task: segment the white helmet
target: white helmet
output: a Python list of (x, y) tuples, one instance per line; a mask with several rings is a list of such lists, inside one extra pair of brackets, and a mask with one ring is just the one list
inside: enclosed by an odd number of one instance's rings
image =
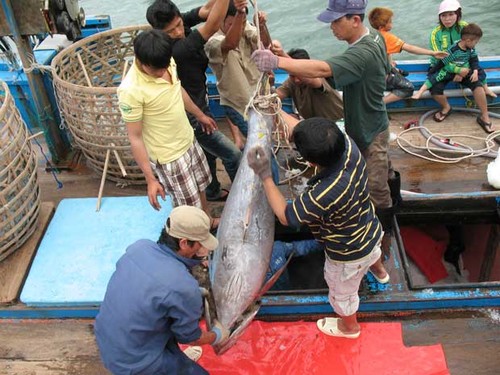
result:
[(461, 8), (461, 7), (460, 3), (456, 0), (444, 0), (440, 3), (439, 10), (439, 15), (445, 12), (452, 12), (456, 11)]

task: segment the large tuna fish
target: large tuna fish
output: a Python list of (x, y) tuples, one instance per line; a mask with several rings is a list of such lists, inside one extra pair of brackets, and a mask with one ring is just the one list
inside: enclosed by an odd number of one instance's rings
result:
[(271, 285), (267, 284), (264, 289), (265, 274), (269, 264), (273, 245), (275, 221), (274, 214), (266, 198), (261, 180), (248, 165), (247, 160), (248, 150), (257, 145), (270, 149), (273, 117), (269, 115), (263, 115), (252, 109), (249, 112), (249, 127), (246, 145), (237, 174), (233, 183), (222, 214), (217, 236), (219, 241), (219, 246), (213, 254), (210, 265), (210, 275), (211, 285), (218, 321), (232, 332), (229, 339), (215, 347), (216, 352), (220, 354), (232, 346), (237, 338), (252, 320), (259, 308), (258, 299)]

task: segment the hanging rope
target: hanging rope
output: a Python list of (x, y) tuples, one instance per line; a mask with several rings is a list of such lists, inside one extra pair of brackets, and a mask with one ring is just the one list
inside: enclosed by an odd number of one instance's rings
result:
[[(28, 126), (27, 128), (31, 135), (28, 139), (34, 141), (38, 146), (40, 150), (40, 152), (48, 165), (52, 165), (52, 164), (44, 151), (42, 146), (38, 140), (37, 141), (37, 137), (45, 133), (42, 131), (35, 134), (34, 135), (32, 131)], [(57, 168), (53, 167), (50, 170), (51, 174), (57, 185), (57, 189), (59, 189), (63, 188), (63, 184), (58, 178), (56, 174), (56, 173), (60, 173), (60, 172)]]

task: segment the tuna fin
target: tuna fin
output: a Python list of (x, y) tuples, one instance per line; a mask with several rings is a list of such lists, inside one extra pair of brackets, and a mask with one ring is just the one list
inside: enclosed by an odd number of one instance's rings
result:
[(274, 284), (285, 270), (292, 258), (294, 254), (294, 252), (292, 252), (283, 266), (275, 272), (275, 273), (264, 285), (258, 295), (256, 299), (260, 299)]
[(213, 346), (214, 350), (217, 355), (220, 355), (224, 353), (234, 345), (237, 341), (237, 340), (253, 320), (257, 313), (260, 308), (260, 302), (258, 301), (252, 304), (242, 315), (241, 319), (235, 324), (235, 328), (233, 329), (231, 334), (227, 340)]
[(205, 319), (207, 326), (207, 330), (211, 330), (212, 326), (212, 320), (211, 316), (209, 300), (208, 301), (208, 296), (205, 296), (201, 298), (203, 298), (204, 306)]

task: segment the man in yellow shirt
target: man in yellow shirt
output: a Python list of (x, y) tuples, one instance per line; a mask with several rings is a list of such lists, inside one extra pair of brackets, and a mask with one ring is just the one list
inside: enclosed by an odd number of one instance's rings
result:
[(195, 206), (203, 209), (208, 214), (205, 192), (206, 187), (210, 182), (211, 176), (204, 153), (194, 137), (193, 129), (190, 125), (185, 110), (194, 115), (200, 123), (211, 127), (216, 125), (213, 119), (207, 116), (195, 105), (181, 86), (177, 75), (175, 62), (172, 58), (172, 47), (167, 35), (159, 30), (147, 30), (138, 35), (134, 42), (135, 62), (118, 89), (119, 105), (122, 116), (126, 124), (133, 155), (146, 178), (149, 202), (156, 210), (160, 209), (158, 194), (164, 199), (166, 193), (170, 195), (174, 206), (185, 205)]

